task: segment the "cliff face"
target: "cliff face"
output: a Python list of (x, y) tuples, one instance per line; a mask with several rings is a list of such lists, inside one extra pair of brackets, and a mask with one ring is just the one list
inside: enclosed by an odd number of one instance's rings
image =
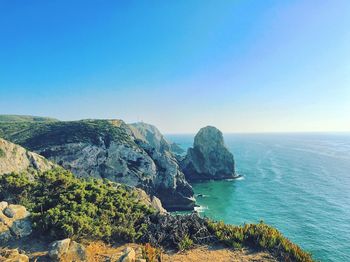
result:
[(158, 135), (155, 131), (154, 140), (142, 134), (137, 134), (137, 128), (131, 128), (120, 120), (82, 120), (84, 121), (37, 123), (0, 123), (0, 135), (37, 153), (73, 172), (76, 176), (87, 177), (105, 178), (115, 182), (122, 183), (144, 189), (147, 193), (159, 197), (167, 210), (188, 210), (193, 209), (194, 204), (192, 187), (188, 184), (179, 168), (175, 159), (164, 141), (158, 139)]
[(0, 175), (2, 174), (14, 172), (29, 172), (29, 173), (37, 171), (46, 171), (56, 166), (47, 160), (43, 157), (35, 153), (28, 151), (22, 147), (0, 138)]
[(214, 127), (208, 126), (201, 129), (200, 130), (195, 137), (193, 148), (189, 148), (186, 156), (181, 163), (182, 170), (189, 181), (201, 180), (220, 179), (234, 178), (235, 174), (235, 165), (233, 156), (225, 146), (222, 132)]
[[(164, 205), (169, 206), (174, 210), (182, 209), (181, 206), (185, 204), (188, 208), (185, 209), (192, 209), (194, 202), (192, 187), (187, 182), (184, 175), (181, 171), (177, 161), (174, 155), (171, 151), (171, 143), (168, 142), (155, 126), (143, 123), (138, 123), (136, 124), (131, 124), (131, 129), (137, 139), (137, 144), (153, 159), (157, 166), (158, 176), (166, 179), (157, 180), (157, 193), (165, 199)], [(183, 200), (180, 205), (178, 200), (185, 197), (186, 201)], [(176, 188), (176, 191), (169, 191), (169, 188)]]
[(139, 122), (137, 123), (133, 123), (128, 125), (132, 131), (135, 137), (140, 140), (145, 141), (158, 151), (162, 152), (167, 151), (178, 154), (181, 154), (185, 152), (182, 148), (175, 143), (169, 142), (154, 125), (146, 124), (148, 123)]

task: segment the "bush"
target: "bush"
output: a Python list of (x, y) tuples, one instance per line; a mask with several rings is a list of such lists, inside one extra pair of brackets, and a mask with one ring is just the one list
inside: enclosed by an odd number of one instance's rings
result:
[(143, 246), (142, 247), (142, 257), (144, 260), (145, 258), (147, 262), (155, 262), (162, 261), (161, 254), (161, 250), (157, 248), (152, 247), (149, 243), (147, 243)]
[(193, 245), (193, 240), (187, 235), (185, 235), (183, 239), (180, 242), (178, 246), (178, 248), (180, 251), (184, 251), (190, 249)]
[(284, 261), (313, 262), (313, 260), (310, 254), (305, 252), (298, 246), (286, 238), (276, 229), (261, 222), (258, 224), (248, 224), (241, 226), (236, 226), (224, 224), (223, 222), (216, 223), (208, 220), (208, 226), (219, 240), (228, 245), (235, 248), (244, 246), (248, 246), (256, 249), (257, 248), (269, 251), (275, 256), (280, 258)]
[(133, 241), (141, 236), (145, 229), (145, 224), (142, 223), (144, 217), (154, 213), (152, 209), (139, 202), (135, 194), (127, 187), (110, 182), (95, 179), (85, 180), (77, 178), (71, 173), (62, 169), (56, 169), (49, 171), (36, 174), (34, 180), (31, 182), (26, 174), (15, 174), (3, 175), (0, 179), (0, 197), (7, 199), (11, 199), (15, 202), (25, 205), (32, 214), (34, 228), (56, 239), (68, 237), (74, 239), (89, 239), (111, 241)]

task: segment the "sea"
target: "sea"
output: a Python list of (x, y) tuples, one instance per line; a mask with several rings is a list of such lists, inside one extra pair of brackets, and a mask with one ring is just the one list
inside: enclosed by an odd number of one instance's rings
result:
[[(236, 180), (214, 181), (201, 182), (193, 184), (198, 206), (197, 211), (203, 216), (227, 223), (234, 224), (255, 223), (262, 221), (275, 227), (291, 240), (307, 251), (311, 252), (314, 258), (319, 261), (337, 261), (346, 262), (350, 261), (350, 133), (269, 133), (265, 134), (224, 134), (226, 147), (234, 154), (237, 173), (243, 177)], [(185, 150), (193, 144), (194, 135), (167, 135), (167, 139), (178, 144)]]

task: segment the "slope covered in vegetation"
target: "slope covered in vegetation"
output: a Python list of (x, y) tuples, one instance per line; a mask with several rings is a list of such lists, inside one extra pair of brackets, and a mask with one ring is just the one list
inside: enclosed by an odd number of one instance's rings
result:
[(60, 121), (54, 118), (37, 116), (23, 115), (0, 115), (0, 122), (39, 122), (45, 122)]
[(60, 168), (37, 174), (34, 180), (30, 180), (26, 174), (17, 174), (13, 173), (4, 175), (0, 177), (0, 199), (11, 200), (12, 203), (17, 203), (26, 206), (31, 213), (34, 229), (38, 232), (44, 233), (53, 239), (57, 239), (69, 237), (73, 239), (90, 239), (94, 240), (98, 239), (108, 241), (133, 241), (142, 235), (144, 228), (142, 221), (143, 217), (154, 213), (155, 211), (141, 203), (133, 192), (129, 190), (125, 186), (102, 180), (82, 180), (77, 178), (71, 173)]

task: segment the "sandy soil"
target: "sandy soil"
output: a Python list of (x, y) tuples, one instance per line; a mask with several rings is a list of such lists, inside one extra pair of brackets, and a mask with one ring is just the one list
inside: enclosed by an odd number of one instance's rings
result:
[(164, 254), (163, 257), (164, 262), (207, 262), (234, 262), (238, 261), (247, 262), (269, 261), (273, 262), (277, 261), (270, 254), (262, 252), (253, 252), (245, 249), (243, 250), (234, 250), (228, 249), (222, 246), (216, 246), (214, 247), (199, 247), (195, 248), (183, 253), (168, 254)]

